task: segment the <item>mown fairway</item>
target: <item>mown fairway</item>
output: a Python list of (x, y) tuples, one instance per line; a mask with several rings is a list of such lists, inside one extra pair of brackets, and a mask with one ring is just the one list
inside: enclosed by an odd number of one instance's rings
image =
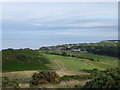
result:
[[(69, 70), (79, 70), (88, 69), (92, 69), (96, 68), (100, 70), (103, 70), (109, 68), (114, 68), (118, 66), (117, 63), (118, 65), (118, 59), (116, 58), (105, 56), (99, 55), (95, 55), (87, 53), (83, 53), (81, 54), (85, 57), (86, 54), (88, 56), (86, 57), (91, 57), (95, 59), (99, 60), (99, 62), (93, 61), (90, 60), (77, 58), (73, 57), (69, 57), (57, 55), (46, 54), (46, 55), (50, 60), (51, 61), (56, 60), (56, 63), (58, 60), (58, 65), (60, 65), (60, 62), (64, 63), (64, 68), (67, 68)], [(63, 68), (63, 65), (60, 67)]]
[(99, 55), (86, 52), (83, 51), (79, 52), (70, 52), (69, 50), (69, 53), (73, 54), (72, 53), (76, 55), (88, 58), (93, 58), (91, 59), (99, 60), (99, 61), (104, 63), (105, 64), (110, 64), (112, 68), (112, 65), (114, 67), (118, 66), (118, 58), (113, 57), (109, 56)]

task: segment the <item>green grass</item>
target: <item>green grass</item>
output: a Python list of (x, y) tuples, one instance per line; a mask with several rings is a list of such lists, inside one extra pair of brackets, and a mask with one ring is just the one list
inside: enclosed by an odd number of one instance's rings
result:
[(2, 51), (2, 62), (3, 60), (2, 65), (2, 71), (5, 72), (17, 71), (32, 70), (46, 70), (51, 69), (45, 64), (50, 64), (49, 60), (43, 56), (44, 55), (38, 53), (38, 52), (33, 51), (21, 50), (4, 50), (6, 51)]
[(49, 53), (62, 54), (62, 52), (66, 52), (67, 55), (74, 55), (80, 57), (89, 58), (102, 61), (109, 63), (109, 61), (118, 60), (118, 58), (109, 56), (102, 55), (94, 54), (84, 51), (76, 52), (68, 50), (63, 50), (65, 51), (61, 50), (43, 50), (40, 52)]
[[(96, 68), (100, 70), (106, 69), (109, 68), (113, 68), (118, 67), (118, 58), (111, 57), (107, 56), (93, 54), (86, 52), (78, 52), (64, 51), (68, 53), (66, 54), (70, 54), (77, 55), (83, 57), (95, 59), (100, 61), (96, 62), (98, 61), (92, 61), (87, 59), (83, 59), (74, 57), (62, 56), (58, 55), (44, 54), (31, 50), (5, 50), (3, 51), (2, 52), (2, 62), (3, 60), (2, 64), (2, 68), (3, 72), (19, 71), (32, 70), (46, 70), (51, 69), (51, 67), (47, 67), (52, 63), (49, 61), (55, 60), (59, 62), (54, 65), (54, 64), (52, 65), (57, 66), (61, 61), (64, 65), (66, 69), (67, 68), (69, 70), (75, 70), (79, 71), (77, 70), (88, 69), (92, 69)], [(63, 64), (61, 67), (62, 68)], [(60, 51), (59, 52), (60, 54)]]
[[(61, 54), (62, 52), (66, 52), (67, 55), (69, 55), (73, 56), (72, 55), (76, 57), (80, 57), (85, 58), (92, 59), (96, 61), (98, 60), (100, 63), (98, 63), (104, 66), (104, 63), (106, 65), (107, 65), (107, 64), (112, 66), (110, 67), (118, 67), (118, 58), (109, 56), (100, 55), (94, 54), (88, 52), (82, 51), (78, 52), (74, 52), (69, 50), (60, 51), (62, 50), (50, 50), (46, 52), (49, 53), (54, 53)], [(47, 51), (42, 51), (45, 52)], [(69, 57), (70, 56), (68, 56), (68, 57)], [(94, 63), (94, 62), (93, 61), (93, 63)], [(106, 66), (106, 67), (107, 67), (108, 66)]]
[(28, 64), (24, 63), (22, 64), (18, 62), (14, 61), (7, 61), (5, 64), (4, 63), (2, 68), (3, 72), (9, 72), (14, 71), (18, 71), (31, 70), (44, 70), (49, 69), (49, 68), (43, 65), (35, 64)]
[[(102, 62), (97, 62), (88, 60), (84, 60), (73, 57), (67, 57), (63, 56), (55, 55), (46, 54), (46, 57), (47, 55), (49, 59), (50, 57), (52, 61), (52, 59), (58, 60), (64, 63), (66, 68), (68, 68), (70, 70), (75, 70), (88, 69), (92, 69), (96, 68), (100, 70), (103, 70), (109, 68), (113, 68), (117, 67), (117, 61), (116, 60), (118, 59), (113, 59), (112, 57), (110, 58), (111, 57), (107, 58), (106, 57), (107, 56), (104, 56), (98, 55), (100, 56), (97, 58), (96, 56), (94, 57), (98, 59), (99, 58), (100, 58), (101, 61), (102, 59)], [(103, 58), (105, 57), (107, 59), (109, 59), (107, 61)], [(109, 60), (109, 63), (108, 61)]]
[[(86, 52), (82, 51), (80, 52), (68, 52), (71, 53), (76, 54), (82, 56), (82, 57), (91, 58), (96, 60), (100, 60), (99, 61), (104, 63), (100, 65), (105, 65), (103, 64), (107, 65), (108, 64), (112, 66), (110, 67), (117, 67), (118, 65), (118, 58), (107, 56), (102, 55), (98, 55)], [(100, 64), (100, 63), (99, 62), (99, 64)]]

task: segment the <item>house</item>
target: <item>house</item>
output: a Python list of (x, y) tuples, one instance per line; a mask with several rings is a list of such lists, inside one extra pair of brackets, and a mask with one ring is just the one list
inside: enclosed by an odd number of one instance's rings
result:
[(72, 49), (72, 51), (81, 51), (81, 49)]

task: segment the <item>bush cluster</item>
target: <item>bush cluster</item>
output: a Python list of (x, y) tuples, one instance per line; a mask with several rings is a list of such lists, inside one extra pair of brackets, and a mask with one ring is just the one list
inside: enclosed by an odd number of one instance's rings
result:
[(87, 82), (85, 86), (83, 87), (86, 88), (102, 88), (100, 89), (107, 88), (117, 88), (115, 89), (120, 88), (120, 70), (116, 68), (117, 69), (110, 69), (103, 71), (99, 72), (91, 81)]
[(62, 77), (60, 77), (61, 82), (62, 81), (65, 81), (74, 80), (72, 79), (77, 80), (87, 80), (92, 78), (91, 75), (71, 75), (69, 76), (65, 75)]
[(33, 74), (31, 82), (31, 85), (34, 86), (47, 83), (58, 83), (59, 81), (59, 76), (55, 73), (57, 72), (51, 71), (41, 71), (37, 73), (35, 73)]

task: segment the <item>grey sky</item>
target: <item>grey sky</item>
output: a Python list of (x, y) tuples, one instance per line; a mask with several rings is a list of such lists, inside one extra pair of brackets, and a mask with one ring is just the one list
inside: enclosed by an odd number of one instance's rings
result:
[(58, 3), (49, 2), (45, 3), (40, 2), (38, 3), (7, 3), (3, 4), (3, 18), (2, 16), (3, 22), (3, 48), (10, 48), (8, 47), (17, 48), (22, 48), (27, 47), (34, 48), (38, 48), (42, 46), (53, 45), (69, 43), (91, 42), (97, 42), (101, 40), (112, 39), (117, 39), (118, 37), (117, 33), (118, 33), (117, 27), (118, 21), (117, 23), (118, 15), (118, 8), (117, 3), (109, 2), (104, 3), (94, 2), (89, 3), (87, 2), (77, 2), (73, 3), (68, 2)]

